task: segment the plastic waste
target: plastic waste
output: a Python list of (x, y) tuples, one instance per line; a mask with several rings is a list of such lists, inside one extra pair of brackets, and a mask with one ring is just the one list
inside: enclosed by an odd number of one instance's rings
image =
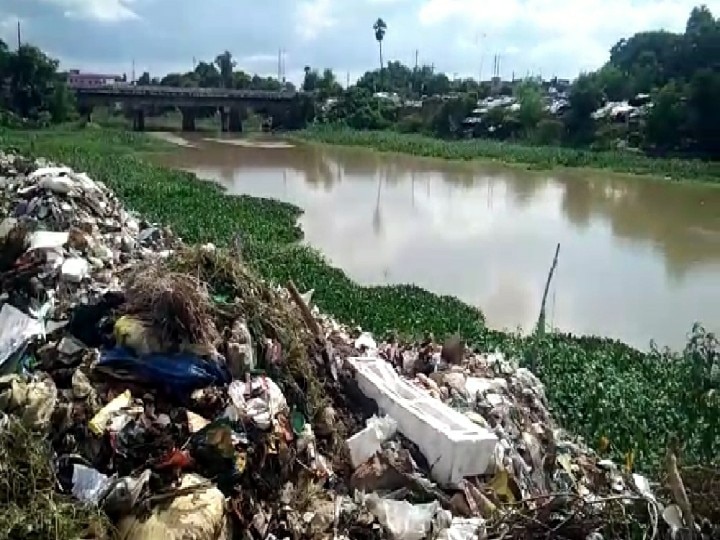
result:
[(123, 477), (111, 482), (110, 486), (102, 500), (103, 509), (110, 515), (118, 517), (130, 514), (134, 510), (141, 495), (148, 484), (151, 476), (151, 470), (146, 468), (143, 473), (136, 477)]
[(44, 326), (42, 322), (28, 315), (11, 305), (5, 304), (0, 311), (0, 374), (15, 373), (17, 366), (17, 362), (9, 362), (7, 366), (5, 365), (11, 357), (18, 361), (30, 340), (35, 336), (44, 335)]
[(23, 423), (32, 429), (44, 430), (49, 426), (51, 417), (57, 403), (57, 389), (52, 379), (47, 375), (29, 380), (17, 375), (11, 375), (0, 378), (0, 410), (20, 417)]
[(62, 264), (61, 273), (62, 279), (72, 283), (79, 283), (89, 275), (90, 265), (86, 259), (79, 257), (74, 257), (66, 259)]
[[(233, 421), (237, 421), (244, 415), (250, 416), (258, 427), (265, 430), (269, 429), (276, 414), (287, 408), (287, 403), (284, 395), (275, 382), (266, 377), (258, 377), (252, 381), (250, 385), (242, 381), (234, 380), (227, 389), (231, 400), (231, 404), (226, 411), (226, 417)], [(258, 393), (259, 396), (246, 399), (246, 395), (253, 395)]]
[(15, 228), (18, 222), (17, 218), (8, 217), (0, 221), (0, 239), (6, 238), (11, 231)]
[(110, 420), (119, 415), (122, 410), (130, 406), (132, 398), (131, 392), (126, 389), (123, 393), (117, 396), (98, 412), (89, 422), (89, 429), (94, 433), (99, 436), (103, 434)]
[(435, 501), (431, 503), (414, 505), (408, 502), (382, 498), (375, 493), (366, 496), (364, 502), (367, 508), (390, 533), (395, 540), (421, 540), (427, 537), (432, 527), (433, 518), (440, 508), (439, 502)]
[(174, 498), (170, 503), (156, 506), (147, 519), (131, 516), (124, 517), (118, 524), (119, 538), (123, 540), (155, 540), (161, 538), (165, 540), (229, 540), (231, 536), (231, 528), (225, 516), (225, 498), (220, 490), (210, 485), (206, 486), (207, 480), (197, 475), (187, 474), (182, 477), (180, 488), (192, 492)]
[(72, 493), (75, 498), (83, 502), (94, 505), (98, 505), (103, 497), (112, 485), (112, 480), (106, 475), (92, 468), (79, 464), (74, 464), (72, 479)]
[(115, 375), (123, 379), (132, 379), (136, 382), (147, 385), (156, 389), (163, 389), (170, 394), (181, 397), (185, 397), (197, 389), (230, 383), (231, 378), (226, 368), (216, 363), (204, 360), (194, 355), (180, 353), (171, 355), (161, 354), (151, 354), (139, 357), (134, 356), (129, 349), (117, 347), (113, 349), (102, 351), (96, 368), (111, 376)]
[(132, 316), (125, 315), (119, 318), (114, 325), (113, 332), (117, 345), (131, 350), (139, 356), (165, 352), (164, 346), (151, 325)]
[(368, 460), (379, 451), (381, 450), (381, 444), (393, 436), (397, 430), (398, 426), (396, 421), (388, 416), (380, 418), (375, 415), (366, 421), (366, 428), (350, 437), (346, 442), (350, 452), (351, 462), (353, 467), (357, 467)]
[(68, 232), (36, 231), (30, 235), (30, 245), (28, 250), (43, 249), (59, 249), (68, 242), (69, 236)]
[(355, 349), (360, 350), (363, 348), (367, 349), (368, 354), (372, 356), (377, 349), (378, 348), (377, 343), (369, 332), (363, 332), (355, 341), (354, 345)]
[(482, 540), (487, 537), (485, 529), (485, 521), (481, 518), (460, 518), (456, 517), (452, 519), (450, 527), (445, 529), (441, 530), (438, 536), (438, 540)]

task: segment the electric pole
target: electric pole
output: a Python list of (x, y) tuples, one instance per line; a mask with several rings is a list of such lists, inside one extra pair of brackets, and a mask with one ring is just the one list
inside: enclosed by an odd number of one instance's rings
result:
[(419, 51), (417, 48), (415, 51), (415, 68), (416, 72), (418, 68), (418, 59)]
[(19, 19), (18, 18), (17, 25), (17, 44), (18, 50), (20, 49), (21, 45), (21, 23)]

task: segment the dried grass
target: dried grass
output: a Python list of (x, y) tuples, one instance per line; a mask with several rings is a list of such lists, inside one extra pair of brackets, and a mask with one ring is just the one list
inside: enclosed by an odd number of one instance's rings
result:
[(149, 321), (154, 328), (160, 329), (163, 341), (167, 343), (186, 343), (212, 345), (218, 340), (218, 334), (212, 318), (213, 307), (207, 291), (200, 281), (187, 274), (169, 272), (160, 265), (148, 265), (137, 269), (128, 277), (126, 295), (127, 300), (125, 312)]
[(56, 491), (56, 479), (52, 464), (52, 455), (48, 445), (42, 436), (27, 430), (18, 419), (8, 416), (8, 422), (0, 430), (0, 540), (35, 540), (40, 539), (73, 540), (81, 538), (111, 538), (109, 521), (99, 510), (81, 505)]
[(245, 320), (254, 339), (265, 337), (275, 340), (281, 344), (283, 353), (283, 364), (278, 366), (264, 365), (265, 369), (282, 388), (289, 403), (294, 404), (310, 419), (314, 419), (329, 403), (310, 353), (315, 347), (313, 337), (306, 327), (299, 310), (290, 300), (259, 278), (235, 256), (224, 250), (207, 251), (201, 248), (188, 248), (179, 252), (168, 262), (171, 270), (195, 276), (209, 287), (213, 295), (225, 296), (229, 302), (216, 306), (217, 319), (229, 327), (239, 316)]

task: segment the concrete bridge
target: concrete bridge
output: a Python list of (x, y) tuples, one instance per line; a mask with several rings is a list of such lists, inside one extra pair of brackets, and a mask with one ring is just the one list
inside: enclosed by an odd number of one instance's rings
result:
[(153, 86), (114, 85), (94, 88), (76, 88), (76, 94), (79, 110), (90, 118), (94, 107), (99, 106), (112, 106), (120, 102), (133, 118), (133, 128), (138, 131), (144, 130), (145, 118), (150, 110), (166, 107), (176, 107), (182, 112), (182, 131), (194, 131), (199, 108), (212, 108), (220, 111), (221, 131), (242, 132), (242, 120), (250, 109), (271, 119), (274, 125), (282, 125), (289, 128), (302, 127), (302, 93), (286, 91), (231, 90), (211, 88), (192, 88)]

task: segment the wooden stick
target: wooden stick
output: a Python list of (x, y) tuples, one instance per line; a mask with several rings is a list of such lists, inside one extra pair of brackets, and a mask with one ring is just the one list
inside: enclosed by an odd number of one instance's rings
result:
[(289, 280), (287, 287), (289, 292), (295, 303), (296, 303), (300, 310), (304, 320), (308, 328), (313, 334), (315, 337), (324, 342), (324, 337), (319, 325), (311, 313), (310, 310), (302, 298), (295, 285), (292, 280)]
[(545, 316), (547, 296), (549, 291), (550, 284), (557, 266), (560, 247), (560, 243), (558, 243), (556, 249), (552, 264), (548, 275), (542, 299), (541, 307), (536, 329), (536, 333), (539, 335), (543, 334), (545, 330), (545, 322), (546, 314)]

